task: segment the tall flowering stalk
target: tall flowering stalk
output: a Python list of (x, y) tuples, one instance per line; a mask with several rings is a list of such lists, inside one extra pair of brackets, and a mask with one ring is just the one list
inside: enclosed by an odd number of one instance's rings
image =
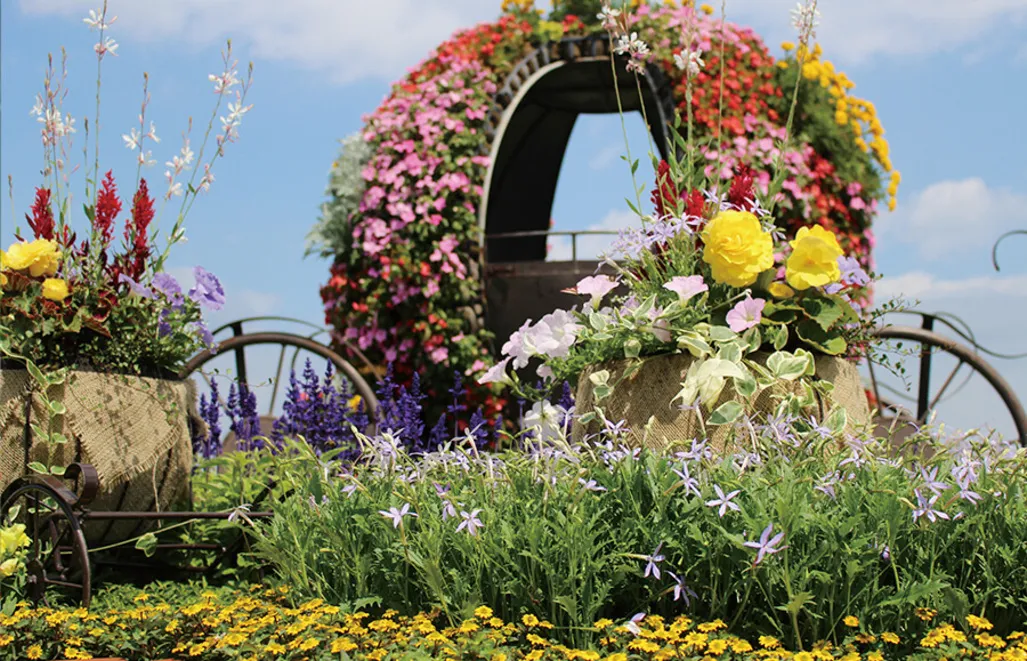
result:
[[(0, 337), (4, 352), (11, 357), (30, 358), (44, 367), (87, 367), (163, 375), (174, 371), (199, 348), (214, 344), (202, 318), (202, 309), (218, 310), (226, 301), (218, 278), (201, 267), (194, 268), (195, 284), (185, 293), (179, 283), (163, 270), (171, 247), (184, 239), (184, 220), (198, 193), (208, 189), (213, 179), (210, 168), (237, 137), (242, 116), (251, 108), (243, 103), (252, 77), (239, 88), (230, 42), (224, 54), (225, 72), (215, 77), (218, 99), (213, 118), (225, 97), (235, 95), (216, 141), (216, 151), (207, 161), (194, 163), (187, 146), (168, 163), (177, 174), (190, 174), (188, 189), (164, 250), (156, 249), (157, 221), (150, 185), (142, 171), (155, 163), (145, 146), (161, 142), (152, 123), (146, 129), (145, 118), (150, 99), (145, 73), (138, 127), (122, 137), (127, 147), (137, 153), (138, 163), (134, 193), (123, 198), (112, 170), (103, 174), (100, 164), (100, 104), (105, 59), (118, 55), (119, 44), (108, 33), (117, 18), (109, 15), (106, 2), (83, 21), (99, 35), (93, 49), (97, 59), (96, 106), (91, 125), (85, 120), (86, 142), (83, 149), (87, 228), (81, 235), (72, 228), (72, 200), (68, 159), (75, 119), (62, 109), (67, 93), (66, 55), (63, 50), (59, 74), (50, 56), (42, 90), (32, 110), (40, 122), (44, 159), (44, 185), (37, 188), (30, 214), (26, 215), (31, 238), (15, 228), (15, 243), (0, 253), (0, 283), (6, 289), (0, 303)], [(89, 153), (90, 128), (94, 144), (92, 158)], [(119, 232), (123, 240), (119, 250), (114, 241)]]

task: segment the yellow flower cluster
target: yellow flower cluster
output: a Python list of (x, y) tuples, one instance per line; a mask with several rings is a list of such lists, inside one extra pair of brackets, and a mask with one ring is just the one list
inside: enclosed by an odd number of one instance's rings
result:
[[(487, 605), (476, 608), (471, 618), (447, 627), (438, 612), (405, 617), (390, 609), (376, 619), (364, 612), (347, 613), (318, 599), (291, 607), (286, 601), (287, 588), (267, 589), (256, 585), (247, 593), (204, 593), (197, 601), (177, 608), (165, 603), (149, 605), (146, 596), (134, 600), (138, 607), (100, 612), (72, 609), (31, 608), (21, 603), (12, 616), (0, 616), (0, 659), (85, 658), (115, 654), (144, 639), (151, 658), (268, 660), (277, 659), (316, 661), (341, 658), (374, 661), (412, 656), (428, 659), (488, 659), (492, 661), (608, 661), (728, 658), (753, 661), (757, 659), (805, 661), (882, 661), (901, 640), (893, 633), (881, 633), (879, 638), (862, 631), (839, 645), (819, 643), (812, 650), (791, 653), (775, 637), (761, 636), (755, 644), (726, 632), (726, 624), (720, 620), (696, 624), (683, 615), (669, 623), (659, 616), (650, 616), (630, 627), (605, 619), (593, 623), (600, 642), (598, 649), (575, 649), (557, 643), (548, 636), (554, 625), (531, 614), (522, 615), (519, 622), (504, 623)], [(925, 658), (934, 658), (931, 651), (948, 642), (959, 642), (973, 657), (1001, 661), (1027, 660), (1027, 640), (1021, 632), (1003, 638), (983, 632), (992, 627), (985, 619), (970, 616), (968, 626), (981, 632), (970, 642), (967, 635), (946, 624), (931, 630), (920, 643)], [(845, 617), (846, 626), (859, 627), (857, 617)]]
[(48, 277), (56, 275), (61, 257), (58, 245), (54, 240), (37, 239), (30, 242), (14, 242), (6, 252), (0, 250), (0, 286), (7, 286), (8, 278), (2, 271), (7, 270), (24, 273), (34, 278), (45, 277), (42, 286), (42, 294), (45, 298), (55, 301), (62, 301), (70, 294), (67, 284), (63, 279)]
[[(884, 137), (885, 132), (872, 102), (853, 96), (848, 92), (856, 85), (843, 72), (837, 71), (832, 62), (822, 59), (822, 47), (815, 43), (812, 51), (801, 45), (796, 48), (794, 43), (784, 42), (781, 47), (788, 52), (795, 50), (796, 60), (802, 63), (802, 72), (805, 79), (816, 82), (828, 91), (835, 104), (835, 122), (842, 126), (850, 126), (854, 134), (854, 142), (863, 151), (871, 153), (883, 170), (889, 175), (888, 194), (888, 206), (891, 211), (895, 209), (898, 186), (901, 180), (901, 174), (893, 168), (889, 153), (889, 146)], [(781, 61), (778, 66), (787, 67), (788, 63)]]
[(17, 523), (0, 529), (0, 579), (12, 576), (24, 566), (24, 549), (31, 545), (31, 540), (25, 532), (25, 524)]

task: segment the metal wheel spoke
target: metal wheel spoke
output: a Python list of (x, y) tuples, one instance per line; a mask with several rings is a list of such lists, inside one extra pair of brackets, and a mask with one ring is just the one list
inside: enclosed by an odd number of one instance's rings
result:
[(928, 403), (926, 411), (928, 412), (935, 409), (935, 408), (945, 392), (951, 384), (955, 376), (966, 362), (960, 359), (955, 368), (948, 376), (940, 389), (932, 400)]
[(282, 367), (283, 367), (286, 350), (286, 346), (282, 345), (279, 355), (275, 377), (272, 383), (272, 393), (267, 415), (273, 415), (275, 405), (281, 377)]

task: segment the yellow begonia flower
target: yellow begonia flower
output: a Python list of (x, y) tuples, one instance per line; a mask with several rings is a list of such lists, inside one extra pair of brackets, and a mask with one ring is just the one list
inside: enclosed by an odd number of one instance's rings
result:
[(0, 248), (0, 286), (3, 286), (7, 284), (7, 277), (1, 271), (6, 268), (6, 253)]
[(721, 211), (707, 224), (702, 234), (704, 243), (703, 260), (711, 266), (714, 281), (737, 287), (745, 287), (754, 283), (760, 273), (773, 266), (773, 241), (769, 232), (764, 231), (758, 219), (752, 213), (741, 211)]
[(60, 253), (57, 243), (51, 240), (38, 239), (31, 242), (16, 242), (9, 247), (4, 259), (5, 267), (14, 270), (27, 270), (32, 277), (49, 276), (56, 274), (60, 257)]
[(55, 278), (48, 278), (43, 282), (42, 289), (42, 294), (44, 298), (58, 302), (62, 301), (70, 295), (70, 292), (67, 284), (63, 279)]
[(0, 563), (0, 577), (10, 577), (21, 568), (21, 561), (15, 558), (11, 558)]
[(796, 47), (794, 43), (789, 41), (786, 41), (781, 43), (781, 48), (787, 52), (792, 50)]
[(11, 555), (21, 548), (30, 545), (31, 541), (25, 532), (25, 524), (18, 523), (6, 528), (0, 530), (0, 552), (6, 555)]
[(715, 9), (711, 5), (703, 3), (705, 4), (700, 5), (700, 10), (707, 15), (712, 15)]
[(841, 275), (838, 260), (844, 254), (834, 234), (819, 226), (801, 228), (794, 239), (790, 244), (793, 250), (786, 263), (786, 281), (793, 288), (800, 291), (813, 287), (823, 286), (839, 280)]

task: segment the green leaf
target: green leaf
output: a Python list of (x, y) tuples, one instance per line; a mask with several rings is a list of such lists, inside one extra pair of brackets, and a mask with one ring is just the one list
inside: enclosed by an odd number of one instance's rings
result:
[(59, 416), (66, 414), (67, 410), (65, 406), (61, 401), (57, 400), (53, 400), (48, 403), (48, 407), (53, 414)]
[(722, 344), (716, 356), (719, 359), (728, 361), (734, 363), (738, 363), (742, 357), (742, 350), (737, 342), (727, 342), (729, 343)]
[(62, 466), (54, 466), (50, 467), (50, 474), (57, 476), (64, 476), (66, 469)]
[(733, 400), (724, 403), (712, 412), (708, 420), (708, 424), (713, 425), (720, 425), (733, 423), (739, 418), (743, 410), (742, 404)]
[(777, 607), (778, 610), (785, 611), (794, 616), (797, 616), (803, 609), (805, 605), (814, 603), (814, 599), (812, 594), (808, 592), (795, 593), (792, 598), (786, 605)]
[(824, 422), (824, 426), (831, 430), (834, 434), (840, 434), (844, 429), (847, 423), (847, 414), (844, 407), (838, 407), (828, 416)]
[(808, 320), (799, 323), (796, 327), (796, 332), (799, 338), (814, 348), (824, 353), (831, 355), (840, 355), (846, 350), (847, 344), (843, 337), (829, 335), (818, 323)]
[(752, 373), (746, 371), (743, 378), (736, 378), (734, 381), (734, 386), (737, 393), (746, 399), (751, 398), (756, 391), (758, 386), (756, 381)]
[(51, 438), (50, 435), (43, 427), (36, 423), (30, 423), (30, 428), (31, 428), (36, 439), (43, 442), (49, 442)]
[(40, 474), (45, 475), (49, 474), (49, 470), (41, 462), (35, 461), (31, 462), (27, 465), (27, 468), (35, 472)]
[(725, 326), (711, 326), (709, 332), (709, 336), (712, 341), (717, 342), (727, 342), (736, 338), (737, 334), (729, 328)]
[(697, 333), (693, 331), (683, 331), (678, 338), (678, 343), (679, 347), (687, 349), (692, 356), (696, 358), (700, 358), (712, 355), (713, 351), (711, 346)]
[(150, 531), (142, 536), (136, 541), (135, 548), (144, 552), (147, 557), (152, 557), (156, 550), (157, 542), (157, 538), (155, 534)]
[[(802, 299), (801, 305), (810, 318), (814, 320), (823, 330), (827, 331), (842, 317), (844, 313), (839, 303), (829, 298), (810, 297)], [(849, 305), (842, 303), (847, 307)]]
[(36, 382), (36, 383), (45, 388), (49, 385), (49, 381), (40, 369), (30, 360), (26, 360), (26, 368), (30, 375)]
[(624, 343), (624, 354), (626, 358), (636, 358), (639, 356), (641, 349), (641, 344), (638, 339), (633, 338)]
[(793, 381), (806, 374), (810, 357), (808, 353), (804, 355), (797, 355), (782, 351), (777, 351), (768, 358), (766, 366), (771, 373), (775, 378), (787, 381)]
[(589, 315), (589, 321), (591, 326), (597, 331), (602, 331), (606, 329), (607, 325), (606, 317), (595, 312), (591, 312)]

